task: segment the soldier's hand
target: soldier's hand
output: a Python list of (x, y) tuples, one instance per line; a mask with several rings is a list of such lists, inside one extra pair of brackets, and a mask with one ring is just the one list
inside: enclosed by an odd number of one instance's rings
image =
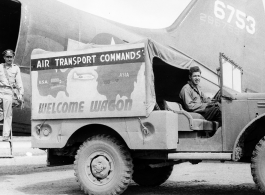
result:
[(19, 94), (21, 95), (18, 95), (18, 100), (19, 100), (21, 104), (20, 108), (23, 109), (24, 107), (24, 100), (23, 95)]
[(18, 100), (22, 100), (23, 98), (24, 97), (20, 94), (16, 97), (18, 97)]

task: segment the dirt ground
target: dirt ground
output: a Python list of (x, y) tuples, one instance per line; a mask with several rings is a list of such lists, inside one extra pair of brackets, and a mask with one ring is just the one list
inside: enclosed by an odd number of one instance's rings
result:
[[(168, 195), (174, 194), (185, 195), (219, 195), (224, 194), (243, 195), (256, 195), (260, 194), (256, 188), (251, 176), (249, 164), (219, 163), (203, 162), (197, 165), (193, 165), (189, 163), (184, 163), (174, 166), (174, 169), (168, 181), (158, 187), (147, 188), (141, 187), (132, 182), (128, 188), (123, 194), (126, 195)], [(13, 159), (0, 159), (0, 195), (47, 195), (45, 194), (54, 195), (80, 195), (84, 194), (80, 189), (78, 183), (76, 182), (72, 165), (57, 167), (46, 167), (45, 163), (46, 159), (46, 156), (30, 156), (16, 157)]]

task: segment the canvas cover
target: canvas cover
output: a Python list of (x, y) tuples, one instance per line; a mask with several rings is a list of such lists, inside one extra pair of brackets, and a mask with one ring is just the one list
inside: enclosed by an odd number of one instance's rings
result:
[(153, 67), (154, 59), (158, 59), (162, 61), (164, 66), (177, 67), (175, 68), (186, 70), (195, 63), (192, 59), (173, 49), (160, 44), (150, 39), (144, 39), (144, 40), (134, 43), (107, 46), (88, 44), (82, 47), (82, 49), (73, 51), (52, 52), (36, 49), (32, 52), (31, 59), (32, 108), (32, 119), (53, 119), (76, 118), (97, 118), (147, 116), (153, 111), (156, 103), (156, 96), (155, 92)]

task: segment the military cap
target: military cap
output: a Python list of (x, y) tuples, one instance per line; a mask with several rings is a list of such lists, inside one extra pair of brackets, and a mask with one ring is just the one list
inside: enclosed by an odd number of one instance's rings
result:
[(15, 52), (13, 51), (14, 50), (9, 49), (5, 50), (2, 54), (4, 56), (15, 56)]

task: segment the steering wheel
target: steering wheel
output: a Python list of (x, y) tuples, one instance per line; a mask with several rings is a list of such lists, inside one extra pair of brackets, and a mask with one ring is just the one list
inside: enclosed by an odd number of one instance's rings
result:
[(221, 91), (220, 88), (214, 96), (212, 100), (214, 101), (212, 102), (217, 102), (221, 103)]

